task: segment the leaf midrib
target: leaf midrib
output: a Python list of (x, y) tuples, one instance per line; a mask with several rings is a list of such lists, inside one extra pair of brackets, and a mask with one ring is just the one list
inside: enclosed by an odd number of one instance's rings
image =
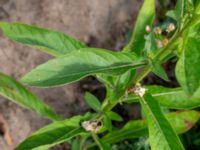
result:
[[(164, 132), (163, 132), (161, 127), (159, 123), (159, 120), (158, 122), (156, 117), (155, 117), (153, 112), (149, 106), (149, 105), (143, 97), (141, 98), (143, 102), (143, 103), (144, 106), (148, 106), (146, 108), (148, 109), (151, 114), (151, 115), (154, 119), (154, 120), (157, 125), (158, 129), (159, 129), (161, 134), (162, 134), (165, 139), (165, 143), (167, 144), (170, 149), (171, 149), (171, 147), (166, 137), (165, 136)], [(147, 104), (144, 103), (145, 101)]]
[[(172, 94), (181, 93), (182, 91), (180, 88), (175, 91), (164, 92), (160, 93), (155, 93), (151, 95), (155, 97), (159, 96), (172, 95)], [(129, 101), (134, 100), (139, 98), (136, 96), (132, 98), (125, 98), (125, 101)]]
[[(51, 79), (51, 81), (54, 80), (54, 81), (60, 79), (62, 79), (73, 76), (79, 76), (83, 74), (85, 74), (85, 76), (89, 74), (91, 74), (95, 72), (101, 73), (101, 71), (109, 71), (114, 69), (118, 69), (128, 67), (134, 66), (137, 67), (141, 67), (146, 64), (145, 60), (141, 61), (140, 62), (138, 61), (130, 63), (132, 64), (128, 64), (117, 66), (113, 66), (105, 68), (107, 69), (103, 68), (100, 68), (91, 70), (87, 70), (80, 73), (73, 73), (57, 77), (55, 78), (57, 79)], [(26, 82), (26, 76), (21, 79), (23, 80), (21, 81)], [(40, 81), (34, 81), (34, 83), (40, 83)], [(39, 70), (35, 70), (35, 71), (39, 71), (42, 69), (37, 69)], [(31, 73), (32, 72), (30, 72), (27, 76)], [(43, 81), (45, 81), (44, 79)]]

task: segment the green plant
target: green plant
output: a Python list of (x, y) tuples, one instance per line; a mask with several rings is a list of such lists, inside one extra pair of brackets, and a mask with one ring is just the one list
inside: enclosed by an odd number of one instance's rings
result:
[[(151, 149), (156, 150), (162, 150), (166, 149), (177, 150), (185, 149), (177, 135), (187, 131), (199, 120), (199, 112), (191, 109), (196, 108), (200, 106), (200, 51), (200, 0), (178, 0), (175, 9), (167, 12), (167, 15), (171, 22), (164, 22), (162, 26), (158, 27), (153, 27), (153, 23), (155, 15), (155, 0), (145, 0), (137, 19), (129, 43), (125, 46), (121, 52), (112, 52), (107, 50), (87, 47), (85, 44), (73, 38), (58, 32), (18, 23), (14, 23), (0, 22), (0, 27), (5, 35), (12, 40), (37, 48), (51, 55), (55, 56), (55, 58), (37, 67), (23, 77), (21, 82), (32, 86), (45, 87), (59, 86), (71, 83), (90, 75), (94, 76), (105, 85), (107, 94), (102, 104), (92, 93), (85, 93), (85, 100), (96, 113), (87, 113), (82, 116), (75, 116), (69, 119), (63, 119), (15, 80), (3, 74), (0, 74), (0, 94), (54, 121), (33, 134), (21, 143), (15, 150), (40, 149), (47, 149), (55, 145), (68, 141), (72, 144), (72, 149), (94, 149), (98, 147), (102, 150), (109, 150), (113, 144), (125, 140), (138, 138), (148, 136)], [(169, 80), (162, 64), (172, 58), (177, 58), (178, 60), (175, 71), (177, 79), (182, 87), (175, 88), (168, 88), (156, 85), (152, 86), (141, 86), (139, 82), (151, 72), (165, 80)], [(111, 121), (122, 121), (123, 117), (111, 110), (118, 104), (124, 103), (140, 103), (144, 114), (145, 119), (137, 120), (131, 120), (120, 129), (115, 127)], [(166, 108), (177, 110), (172, 112), (166, 111)]]

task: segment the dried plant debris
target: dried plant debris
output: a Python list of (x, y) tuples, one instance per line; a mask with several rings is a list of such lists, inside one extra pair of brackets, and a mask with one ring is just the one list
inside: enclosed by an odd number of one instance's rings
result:
[(7, 122), (3, 116), (4, 115), (0, 114), (0, 135), (2, 135), (3, 136), (5, 140), (8, 145), (13, 145), (13, 140), (9, 131), (8, 123)]

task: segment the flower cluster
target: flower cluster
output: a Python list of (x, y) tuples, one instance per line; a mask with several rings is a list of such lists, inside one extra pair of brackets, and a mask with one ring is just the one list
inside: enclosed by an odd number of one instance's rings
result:
[(143, 97), (146, 91), (146, 89), (145, 88), (138, 85), (130, 89), (130, 92), (132, 92), (136, 95), (142, 97)]
[(100, 124), (99, 126), (99, 123), (95, 121), (86, 121), (82, 122), (82, 127), (87, 131), (91, 132), (96, 133), (100, 130), (101, 126)]
[[(165, 32), (159, 27), (155, 27), (153, 31), (153, 32), (156, 36), (156, 44), (157, 48), (162, 48), (162, 47), (167, 45), (169, 42), (169, 41), (168, 37), (164, 36), (161, 35)], [(167, 27), (165, 31), (166, 31), (167, 34), (169, 34), (175, 30), (176, 28), (174, 24), (172, 23), (170, 23)], [(145, 30), (146, 30), (147, 33), (151, 33), (152, 31), (151, 27), (148, 25), (147, 25)]]

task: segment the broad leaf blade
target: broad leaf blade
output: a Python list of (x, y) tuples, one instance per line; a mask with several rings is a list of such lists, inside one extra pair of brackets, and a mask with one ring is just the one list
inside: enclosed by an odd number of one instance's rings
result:
[(74, 139), (71, 145), (71, 149), (74, 150), (80, 150), (81, 142), (78, 141), (81, 139), (77, 138), (75, 139)]
[(84, 97), (87, 103), (91, 108), (97, 112), (101, 111), (101, 104), (97, 98), (92, 94), (88, 92), (86, 92), (85, 97)]
[(172, 150), (183, 150), (184, 148), (177, 135), (172, 127), (162, 112), (160, 107), (156, 100), (148, 93), (147, 93), (143, 96), (145, 97), (140, 97), (140, 102), (141, 104), (147, 120), (148, 127), (149, 133), (149, 137), (151, 148), (154, 150), (159, 150), (163, 149)]
[(117, 121), (123, 121), (123, 118), (117, 113), (112, 111), (108, 111), (107, 113), (106, 111), (106, 115), (112, 120)]
[(18, 104), (24, 107), (36, 112), (42, 116), (46, 117), (52, 120), (60, 120), (61, 118), (48, 106), (44, 103), (37, 97), (34, 95), (29, 91), (22, 85), (12, 78), (4, 74), (0, 73), (0, 95), (1, 95)]
[(177, 134), (182, 134), (188, 131), (189, 130), (196, 124), (200, 117), (200, 113), (198, 111), (190, 110), (188, 111), (179, 111), (173, 112), (166, 114), (166, 117), (175, 130)]
[(44, 127), (39, 130), (33, 134), (28, 138), (21, 143), (16, 149), (16, 150), (35, 149), (33, 148), (39, 149), (44, 148), (48, 148), (60, 143), (64, 142), (74, 137), (75, 136), (82, 134), (86, 132), (83, 128), (80, 127), (80, 121), (86, 119), (88, 119), (89, 116), (87, 115), (85, 116), (78, 116), (62, 121), (55, 122)]
[[(110, 143), (110, 144), (119, 142), (125, 140), (131, 139), (138, 138), (142, 136), (147, 136), (148, 134), (148, 130), (147, 125), (145, 120), (132, 120), (134, 121), (130, 121), (121, 129), (117, 129), (109, 133), (102, 138), (103, 142)], [(166, 114), (166, 116), (170, 123), (173, 127), (175, 129), (176, 133), (181, 134), (186, 132), (194, 126), (199, 119), (200, 117), (199, 112), (195, 111), (176, 111), (178, 112), (174, 112)]]
[(103, 123), (106, 128), (110, 131), (112, 131), (112, 127), (113, 128), (111, 119), (106, 115), (104, 115), (103, 118)]
[(167, 12), (167, 16), (168, 16), (172, 18), (177, 21), (178, 24), (182, 23), (181, 22), (181, 18), (182, 20), (184, 16), (184, 12), (186, 4), (185, 5), (186, 1), (187, 0), (177, 0), (176, 6), (174, 10), (171, 10)]
[(200, 14), (200, 1), (198, 0), (194, 0), (194, 2), (195, 10), (196, 14)]
[(185, 41), (183, 45), (183, 50), (180, 58), (176, 66), (176, 76), (179, 82), (185, 91), (189, 96), (191, 96), (199, 89), (200, 85), (200, 73), (199, 75), (200, 69), (200, 55), (199, 51), (200, 47), (200, 42), (199, 37), (188, 37)]
[(154, 62), (153, 60), (152, 65), (152, 72), (156, 75), (162, 79), (166, 81), (169, 81), (168, 77), (166, 72), (162, 66), (162, 64), (161, 66), (158, 62)]
[(144, 120), (133, 120), (135, 121), (128, 122), (123, 128), (119, 130), (119, 129), (113, 131), (109, 133), (102, 138), (102, 141), (108, 143), (112, 143), (110, 144), (116, 143), (120, 141), (123, 141), (124, 140), (137, 138), (142, 136), (146, 136), (148, 134), (148, 130), (146, 124)]
[(129, 69), (132, 68), (136, 68), (144, 66), (147, 62), (144, 60), (135, 60), (138, 58), (132, 54), (112, 52), (100, 49), (89, 48), (87, 49), (81, 49), (79, 50), (64, 56), (64, 57), (57, 58), (53, 60), (51, 60), (46, 63), (41, 65), (35, 69), (33, 70), (24, 77), (23, 77), (22, 81), (29, 84), (29, 85), (36, 86), (41, 86), (41, 87), (61, 85), (73, 82), (79, 80), (84, 77), (95, 74), (100, 73), (102, 73), (111, 75), (119, 75), (125, 72)]
[[(0, 27), (3, 31), (6, 36), (12, 40), (17, 41), (17, 42), (31, 46), (49, 54), (57, 57), (62, 56), (68, 53), (78, 50), (78, 49), (87, 47), (85, 44), (63, 33), (54, 31), (49, 29), (41, 28), (34, 26), (18, 23), (17, 23), (0, 22)], [(103, 76), (98, 78), (103, 80)]]
[(144, 37), (146, 30), (145, 30), (147, 25), (151, 26), (153, 22), (155, 14), (155, 0), (145, 0), (141, 9), (138, 16), (135, 24), (133, 33), (129, 43), (128, 44), (124, 49), (126, 51), (134, 51), (136, 54), (140, 55), (142, 50), (144, 49), (145, 40)]
[(154, 32), (149, 33), (147, 36), (146, 34), (145, 40), (146, 38), (144, 49), (144, 55), (149, 58), (153, 58), (159, 49), (160, 48), (157, 48), (156, 40), (156, 36)]
[(54, 56), (60, 56), (68, 53), (78, 49), (86, 47), (86, 45), (79, 41), (73, 38), (62, 33), (46, 29), (28, 25), (18, 23), (14, 23), (0, 22), (0, 27), (3, 31), (6, 36), (12, 40), (38, 48), (45, 52), (50, 54)]
[[(152, 95), (159, 103), (162, 106), (174, 109), (191, 109), (195, 108), (200, 107), (200, 91), (197, 91), (193, 97), (189, 97), (182, 89), (183, 88), (168, 88), (160, 86), (147, 86), (145, 87), (148, 91), (148, 92), (152, 93)], [(132, 94), (131, 93), (128, 97), (124, 97), (124, 101), (129, 103), (134, 102), (138, 102), (138, 97)]]

